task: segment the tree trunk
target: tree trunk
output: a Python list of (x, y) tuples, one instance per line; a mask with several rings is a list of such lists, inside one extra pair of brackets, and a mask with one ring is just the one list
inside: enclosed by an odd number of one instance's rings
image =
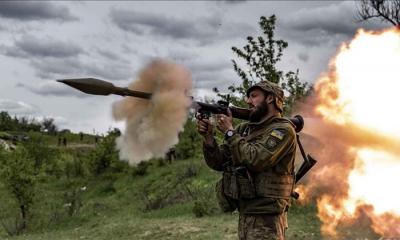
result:
[(24, 205), (20, 205), (21, 214), (22, 220), (21, 225), (20, 225), (18, 230), (21, 231), (26, 229), (27, 225), (27, 207)]

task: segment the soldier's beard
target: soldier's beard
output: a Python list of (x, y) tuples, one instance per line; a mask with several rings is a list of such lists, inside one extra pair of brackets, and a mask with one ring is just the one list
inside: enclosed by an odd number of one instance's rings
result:
[(257, 122), (261, 121), (262, 118), (268, 114), (268, 110), (267, 103), (265, 102), (263, 102), (253, 108), (250, 113), (249, 117), (249, 121), (252, 122)]

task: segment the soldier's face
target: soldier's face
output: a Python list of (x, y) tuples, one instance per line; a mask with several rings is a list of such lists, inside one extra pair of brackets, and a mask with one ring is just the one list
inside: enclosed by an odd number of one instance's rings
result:
[(264, 102), (265, 102), (265, 93), (261, 90), (257, 88), (250, 92), (249, 96), (246, 100), (246, 102), (249, 106), (250, 109), (254, 109), (257, 106)]
[(246, 100), (247, 104), (248, 104), (251, 111), (249, 116), (249, 120), (252, 122), (258, 122), (268, 113), (268, 109), (266, 99), (265, 93), (261, 90), (260, 89), (256, 89), (251, 92), (250, 92), (249, 96)]

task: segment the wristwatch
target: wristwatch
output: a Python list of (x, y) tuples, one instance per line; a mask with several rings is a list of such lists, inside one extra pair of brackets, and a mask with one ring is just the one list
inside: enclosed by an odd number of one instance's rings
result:
[(226, 140), (233, 136), (235, 133), (235, 131), (233, 130), (228, 130), (225, 134), (225, 138)]

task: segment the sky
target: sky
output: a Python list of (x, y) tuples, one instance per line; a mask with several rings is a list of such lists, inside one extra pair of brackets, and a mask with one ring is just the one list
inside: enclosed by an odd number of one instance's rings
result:
[(191, 72), (194, 85), (193, 94), (196, 99), (213, 98), (212, 88), (218, 87), (221, 92), (227, 92), (228, 85), (241, 83), (233, 69), (231, 59), (237, 59), (231, 50), (231, 46), (242, 47), (246, 44), (246, 37), (262, 35), (257, 23), (262, 15), (268, 17), (275, 13), (277, 20), (275, 32), (277, 39), (283, 39), (290, 45), (284, 50), (282, 60), (277, 66), (284, 71), (299, 69), (300, 80), (312, 83), (326, 70), (329, 62), (343, 42), (351, 40), (359, 27), (368, 30), (382, 29), (390, 26), (379, 21), (360, 22), (356, 20), (358, 3), (354, 1), (150, 1), (143, 2), (137, 1), (70, 1), (0, 1), (0, 111), (6, 111), (13, 116), (23, 116), (40, 120), (44, 118), (53, 118), (59, 129), (69, 129), (74, 132), (103, 133), (114, 127), (124, 128), (123, 123), (114, 121), (111, 116), (111, 106), (120, 96), (95, 96), (87, 95), (54, 80), (59, 79), (85, 77), (93, 77), (109, 81), (116, 85), (124, 87), (134, 80), (140, 70), (153, 59), (160, 58), (168, 59), (185, 66)]

